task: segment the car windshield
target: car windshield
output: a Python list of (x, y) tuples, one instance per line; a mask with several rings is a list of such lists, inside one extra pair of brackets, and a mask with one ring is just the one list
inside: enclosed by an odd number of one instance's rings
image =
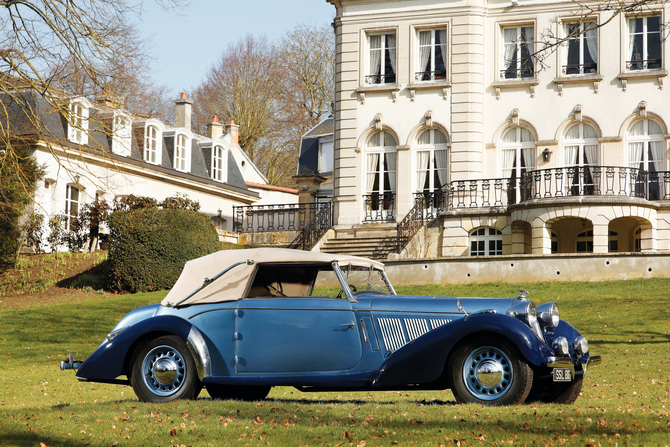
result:
[[(374, 268), (346, 265), (341, 267), (345, 279), (351, 291), (355, 294), (359, 294), (363, 292), (369, 291), (386, 294), (391, 294), (392, 292), (387, 286), (382, 271)], [(324, 296), (346, 298), (346, 295), (340, 293), (342, 290), (336, 276), (334, 271), (331, 270), (327, 271), (320, 271), (316, 279), (314, 290), (311, 296)]]

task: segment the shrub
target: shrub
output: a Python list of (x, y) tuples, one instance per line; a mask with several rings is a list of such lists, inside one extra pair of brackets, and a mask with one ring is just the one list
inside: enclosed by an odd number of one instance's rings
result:
[(187, 261), (219, 250), (218, 236), (208, 216), (197, 212), (179, 209), (166, 209), (148, 208), (129, 211), (116, 211), (109, 217), (110, 235), (109, 239), (110, 247), (108, 258), (110, 289), (133, 292), (167, 289), (173, 286)]

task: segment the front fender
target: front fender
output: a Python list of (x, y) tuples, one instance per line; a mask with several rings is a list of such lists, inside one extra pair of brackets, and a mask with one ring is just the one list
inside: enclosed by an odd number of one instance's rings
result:
[(190, 323), (180, 318), (172, 316), (158, 316), (141, 321), (118, 334), (111, 340), (102, 344), (86, 359), (77, 372), (77, 379), (85, 381), (107, 381), (112, 380), (124, 373), (124, 364), (128, 356), (132, 354), (139, 339), (148, 333), (163, 333), (177, 335), (186, 342), (192, 327)]
[(378, 376), (373, 382), (372, 387), (388, 387), (430, 383), (439, 379), (443, 372), (447, 360), (454, 347), (463, 340), (481, 333), (488, 333), (497, 338), (503, 337), (509, 340), (529, 363), (537, 366), (546, 365), (548, 356), (554, 355), (550, 348), (536, 337), (529, 327), (517, 319), (501, 314), (480, 314), (468, 316), (439, 327), (417, 338), (396, 351), (382, 364)]

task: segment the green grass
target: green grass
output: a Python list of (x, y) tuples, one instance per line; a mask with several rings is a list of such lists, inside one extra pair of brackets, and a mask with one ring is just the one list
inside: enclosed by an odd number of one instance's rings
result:
[(668, 398), (670, 393), (670, 313), (667, 299), (670, 280), (652, 279), (631, 281), (511, 284), (399, 287), (398, 293), (469, 296), (515, 296), (519, 288), (527, 289), (535, 302), (557, 301), (563, 317), (589, 338), (592, 353), (603, 355), (602, 364), (589, 370), (582, 396), (571, 406), (534, 404), (503, 408), (491, 408), (474, 405), (456, 405), (450, 392), (378, 392), (305, 394), (291, 388), (273, 388), (267, 401), (250, 403), (211, 401), (204, 390), (198, 401), (182, 401), (161, 405), (138, 403), (130, 387), (76, 382), (73, 372), (60, 372), (57, 364), (71, 350), (79, 359), (89, 355), (123, 314), (135, 307), (160, 300), (166, 292), (113, 297), (108, 299), (47, 306), (36, 306), (18, 310), (0, 309), (0, 422), (0, 446), (113, 446), (169, 446), (274, 445), (347, 446), (410, 445), (553, 446), (649, 446), (670, 445), (670, 419)]

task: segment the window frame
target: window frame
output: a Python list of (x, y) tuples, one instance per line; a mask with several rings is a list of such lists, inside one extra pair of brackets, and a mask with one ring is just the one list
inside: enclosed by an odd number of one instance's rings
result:
[[(415, 29), (415, 42), (414, 49), (416, 53), (414, 57), (414, 64), (415, 69), (412, 78), (412, 83), (443, 83), (449, 80), (450, 39), (448, 26), (446, 25), (426, 27)], [(437, 31), (444, 31), (444, 35), (445, 41), (444, 46), (444, 50), (441, 50), (444, 67), (443, 77), (437, 78), (437, 71), (435, 67), (435, 55), (437, 46), (443, 44), (435, 44)], [(421, 33), (430, 32), (430, 54), (429, 58), (431, 66), (428, 72), (421, 67), (421, 49), (427, 45), (421, 45)], [(426, 73), (430, 73), (429, 79), (425, 79)]]
[[(327, 173), (334, 172), (334, 139), (331, 135), (331, 137), (323, 137), (319, 139), (318, 156), (318, 167), (319, 173)], [(325, 154), (325, 156), (331, 155), (330, 159), (325, 163), (326, 167), (330, 167), (329, 170), (324, 169), (324, 152), (326, 152), (329, 151), (329, 154)], [(327, 147), (331, 148), (324, 151), (324, 148), (329, 148)]]
[[(561, 21), (561, 30), (565, 40), (562, 46), (562, 50), (560, 70), (561, 76), (572, 77), (597, 76), (600, 72), (600, 65), (598, 60), (600, 57), (600, 30), (597, 18), (587, 17), (588, 18), (570, 19), (565, 19)], [(580, 29), (577, 35), (579, 52), (579, 56), (578, 73), (568, 73), (568, 67), (576, 65), (574, 64), (569, 64), (571, 38), (567, 27), (572, 25), (578, 25)], [(587, 50), (586, 33), (591, 29), (595, 29), (595, 46), (596, 52), (595, 71), (587, 72), (585, 68), (584, 57)], [(593, 24), (593, 28), (586, 29), (587, 24)]]
[[(79, 210), (82, 204), (82, 189), (73, 184), (66, 184), (65, 201), (65, 207), (64, 214), (66, 218), (65, 225), (65, 230), (69, 232), (72, 228), (72, 224), (79, 214)], [(72, 197), (76, 195), (76, 197)]]
[[(385, 30), (365, 31), (365, 63), (363, 72), (365, 73), (363, 81), (363, 85), (368, 86), (381, 86), (396, 85), (398, 82), (398, 29), (389, 29)], [(393, 35), (395, 39), (395, 45), (393, 49), (395, 52), (395, 61), (391, 63), (390, 54), (388, 62), (394, 71), (392, 80), (387, 81), (386, 69), (387, 61), (381, 57), (386, 55), (386, 51), (391, 47), (386, 47), (386, 39), (384, 37)], [(380, 40), (380, 70), (379, 74), (372, 74), (372, 56), (371, 37), (382, 36)], [(374, 82), (374, 77), (379, 77), (378, 82)]]
[[(144, 128), (143, 160), (148, 163), (156, 165), (160, 165), (162, 161), (162, 152), (163, 134), (165, 131), (165, 127), (160, 121), (153, 119), (146, 121)], [(153, 140), (155, 144), (152, 151), (147, 145), (151, 137), (149, 133), (150, 128), (155, 130), (155, 136)], [(154, 158), (147, 157), (152, 154), (153, 151)]]
[(113, 118), (113, 127), (112, 152), (115, 154), (128, 157), (131, 155), (132, 141), (132, 130), (133, 124), (132, 117), (126, 113), (115, 111)]
[[(492, 256), (501, 256), (503, 253), (503, 244), (502, 246), (503, 235), (501, 231), (493, 227), (479, 227), (472, 230), (468, 235), (469, 257)], [(484, 247), (483, 254), (478, 253), (482, 250), (477, 249), (473, 255), (473, 242), (479, 243), (483, 242)], [(495, 242), (496, 248), (491, 253), (491, 242)], [(484, 234), (475, 234), (483, 231)]]
[[(535, 80), (537, 75), (536, 64), (536, 60), (532, 55), (535, 51), (534, 47), (537, 40), (536, 35), (537, 27), (535, 21), (525, 21), (516, 23), (499, 23), (499, 29), (500, 45), (498, 45), (499, 57), (497, 58), (500, 68), (496, 77), (501, 82), (511, 82), (530, 81)], [(506, 73), (510, 71), (506, 62), (505, 53), (505, 49), (506, 45), (505, 40), (505, 29), (516, 28), (518, 32), (515, 53), (516, 63), (516, 76), (507, 78)], [(530, 56), (530, 60), (532, 63), (530, 70), (531, 76), (518, 76), (519, 71), (524, 69), (521, 63), (524, 57), (517, 57), (516, 54), (521, 53), (523, 55), (522, 42), (526, 44), (530, 42), (531, 50), (526, 49)], [(520, 38), (522, 28), (528, 28), (532, 27), (532, 40), (521, 41)]]
[[(190, 172), (191, 144), (191, 137), (183, 132), (176, 132), (174, 138), (174, 143), (173, 166), (175, 170), (182, 172)], [(183, 150), (183, 154), (179, 155), (180, 146)], [(180, 139), (183, 139), (183, 146), (179, 145)]]
[[(211, 158), (211, 176), (212, 180), (223, 183), (227, 182), (227, 172), (228, 162), (227, 149), (223, 145), (219, 144), (212, 145)], [(220, 156), (217, 154), (220, 150)], [(218, 160), (220, 164), (216, 162)]]
[[(415, 158), (416, 163), (414, 171), (416, 176), (415, 191), (417, 194), (428, 193), (433, 193), (440, 190), (442, 185), (435, 185), (435, 175), (439, 176), (439, 171), (444, 171), (446, 180), (444, 184), (448, 184), (450, 179), (449, 170), (449, 138), (447, 133), (441, 129), (434, 127), (423, 129), (417, 136)], [(436, 152), (445, 150), (446, 162), (445, 168), (437, 168)], [(429, 156), (427, 168), (421, 168), (420, 163), (420, 153), (428, 152)], [(426, 132), (430, 132), (429, 140), (429, 144), (419, 144), (420, 137)], [(435, 131), (442, 133), (446, 141), (445, 143), (435, 143)], [(420, 185), (420, 172), (426, 172), (426, 179), (429, 184), (428, 189), (424, 188), (425, 184), (424, 179), (424, 185)]]
[[(665, 137), (662, 124), (657, 120), (650, 118), (643, 118), (632, 121), (626, 130), (625, 149), (626, 153), (625, 157), (626, 165), (630, 168), (640, 169), (640, 164), (642, 164), (642, 169), (650, 173), (649, 164), (660, 160), (649, 160), (649, 152), (652, 151), (650, 143), (656, 142), (663, 144), (661, 163), (661, 169), (659, 170), (654, 166), (653, 172), (661, 172), (666, 170), (667, 166), (667, 161), (665, 157), (667, 143)], [(638, 162), (631, 161), (631, 143), (643, 143), (642, 160)], [(644, 134), (636, 136), (630, 136), (631, 129), (639, 122), (643, 123)], [(661, 130), (660, 134), (649, 134), (649, 121), (653, 121)], [(638, 166), (632, 166), (634, 162)]]
[(69, 107), (68, 136), (68, 140), (73, 143), (83, 145), (88, 145), (88, 138), (89, 122), (90, 112), (90, 105), (83, 99), (78, 99), (70, 102)]
[[(625, 31), (623, 34), (626, 38), (623, 45), (624, 56), (623, 59), (625, 72), (630, 73), (644, 73), (649, 72), (653, 73), (664, 69), (664, 24), (662, 11), (655, 11), (649, 14), (635, 16), (631, 15), (625, 17), (624, 26)], [(660, 49), (660, 59), (658, 63), (658, 67), (649, 68), (649, 61), (655, 61), (658, 59), (649, 59), (648, 29), (648, 19), (656, 16), (659, 20), (659, 29), (658, 33), (661, 37), (659, 45)], [(635, 34), (642, 34), (644, 59), (638, 60), (632, 60), (630, 52), (631, 48), (630, 44), (631, 36), (630, 21), (639, 19), (643, 19), (643, 29), (642, 33), (632, 33)], [(633, 64), (641, 64), (639, 68), (633, 68)]]

